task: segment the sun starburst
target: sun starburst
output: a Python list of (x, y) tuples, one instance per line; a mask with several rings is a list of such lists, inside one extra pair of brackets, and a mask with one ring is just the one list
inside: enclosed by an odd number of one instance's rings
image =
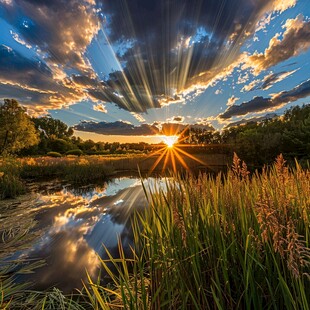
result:
[(179, 136), (175, 135), (171, 136), (164, 136), (163, 139), (164, 142), (168, 148), (173, 148), (176, 143), (178, 142)]
[(158, 150), (149, 155), (152, 157), (158, 156), (157, 157), (149, 172), (151, 174), (161, 162), (163, 162), (162, 171), (163, 172), (168, 168), (166, 167), (171, 167), (174, 173), (178, 172), (178, 168), (182, 167), (189, 171), (190, 169), (186, 159), (190, 159), (195, 161), (203, 165), (207, 165), (205, 163), (194, 156), (190, 154), (183, 149), (182, 148), (187, 145), (181, 144), (187, 137), (184, 137), (184, 133), (186, 129), (179, 135), (176, 134), (172, 135), (167, 135), (162, 137), (164, 145)]

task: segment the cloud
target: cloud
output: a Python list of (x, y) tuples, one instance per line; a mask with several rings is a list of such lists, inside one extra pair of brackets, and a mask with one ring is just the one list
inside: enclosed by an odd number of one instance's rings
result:
[[(256, 32), (263, 30), (270, 24), (271, 20), (275, 18), (274, 13), (273, 15), (274, 12), (281, 13), (290, 8), (295, 6), (297, 2), (297, 0), (284, 0), (286, 1), (280, 0), (274, 0), (272, 4), (271, 2), (271, 9), (257, 24)], [(258, 40), (258, 38), (256, 37), (257, 39), (255, 40)]]
[(233, 96), (229, 98), (226, 104), (228, 106), (233, 106), (236, 102), (236, 100), (237, 102), (240, 98)]
[(90, 70), (88, 60), (83, 56), (87, 47), (100, 28), (100, 21), (95, 13), (94, 6), (88, 1), (68, 0), (64, 1), (60, 0), (47, 1), (39, 0), (16, 0), (9, 2), (3, 2), (3, 18), (15, 28), (21, 37), (22, 40), (33, 46), (36, 46), (40, 53), (46, 60), (56, 64), (77, 69), (83, 72)]
[[(243, 43), (255, 32), (256, 24), (265, 14), (275, 11), (281, 12), (294, 5), (295, 0), (284, 1), (265, 0), (251, 1), (245, 0), (221, 1), (179, 0), (176, 8), (174, 1), (108, 0), (55, 0), (51, 1), (37, 0), (2, 0), (0, 16), (14, 28), (13, 36), (18, 42), (34, 49), (42, 62), (31, 60), (38, 70), (46, 70), (46, 76), (40, 72), (37, 77), (42, 77), (42, 82), (32, 74), (33, 69), (29, 69), (31, 74), (25, 74), (24, 66), (29, 66), (29, 61), (24, 57), (25, 64), (11, 66), (10, 78), (4, 81), (8, 84), (25, 89), (25, 94), (39, 89), (40, 84), (45, 92), (39, 109), (45, 104), (49, 108), (78, 102), (82, 98), (89, 98), (100, 103), (113, 102), (120, 108), (135, 113), (142, 113), (152, 108), (159, 108), (172, 104), (185, 104), (184, 93), (197, 88), (201, 89), (213, 86), (220, 80), (225, 80), (240, 63), (240, 49)], [(99, 80), (86, 56), (88, 47), (99, 32), (102, 29), (116, 53), (123, 70), (111, 72), (104, 81)], [(294, 27), (287, 22), (287, 29)]]
[(266, 111), (273, 111), (287, 104), (287, 103), (296, 101), (296, 100), (310, 96), (310, 80), (306, 80), (308, 81), (302, 83), (289, 91), (285, 91), (272, 95), (271, 98), (256, 97), (251, 100), (247, 102), (243, 102), (242, 104), (229, 107), (224, 113), (219, 115), (219, 119), (229, 119), (234, 116), (246, 115), (246, 114), (259, 112)]
[(79, 131), (92, 132), (104, 135), (121, 135), (132, 136), (141, 135), (145, 136), (156, 135), (173, 135), (177, 134), (181, 132), (187, 128), (192, 128), (204, 130), (215, 130), (210, 124), (190, 124), (172, 123), (166, 122), (162, 123), (158, 122), (151, 124), (153, 125), (146, 124), (142, 124), (138, 126), (133, 125), (123, 121), (118, 121), (110, 123), (108, 122), (92, 122), (81, 121), (78, 125), (74, 126), (74, 129)]
[[(235, 61), (239, 56), (239, 50), (243, 43), (255, 30), (256, 23), (267, 13), (275, 10), (282, 11), (294, 4), (291, 0), (287, 6), (278, 1), (268, 0), (250, 1), (244, 0), (224, 1), (204, 1), (180, 0), (176, 9), (174, 2), (168, 1), (146, 1), (134, 0), (127, 2), (120, 0), (111, 1), (101, 0), (103, 4), (103, 11), (106, 16), (106, 31), (113, 46), (123, 46), (119, 51), (118, 56), (123, 66), (122, 72), (116, 72), (110, 75), (108, 83), (115, 90), (124, 97), (124, 103), (116, 102), (120, 107), (138, 111), (144, 111), (149, 108), (165, 106), (171, 102), (178, 103), (183, 101), (174, 100), (175, 96), (182, 97), (182, 93), (197, 86), (209, 87), (232, 72), (232, 64), (236, 65)], [(126, 98), (125, 93), (130, 92), (131, 96)], [(144, 95), (139, 98), (139, 92)], [(129, 105), (128, 101), (135, 101)]]
[(28, 44), (22, 39), (20, 37), (17, 33), (11, 30), (10, 29), (10, 34), (11, 34), (14, 40), (22, 45), (26, 46), (29, 50), (30, 49), (33, 47), (29, 44)]
[(135, 119), (142, 123), (145, 122), (146, 122), (146, 121), (142, 115), (134, 112), (129, 113), (135, 118), (137, 118)]
[(246, 91), (250, 91), (262, 89), (263, 90), (267, 90), (273, 86), (275, 84), (281, 81), (282, 81), (293, 74), (299, 70), (300, 69), (295, 69), (297, 70), (288, 71), (284, 71), (277, 73), (272, 73), (272, 72), (266, 76), (264, 78), (262, 81), (258, 79), (253, 81), (247, 85), (244, 86), (241, 91), (243, 92)]
[(249, 79), (249, 73), (247, 72), (243, 75), (240, 74), (237, 81), (237, 84), (242, 84), (246, 83)]
[(151, 135), (155, 135), (159, 133), (159, 129), (154, 125), (143, 124), (139, 126), (135, 126), (122, 121), (118, 121), (110, 123), (106, 122), (86, 122), (84, 121), (75, 126), (74, 129), (81, 131), (92, 132), (104, 135), (124, 135), (128, 136), (139, 135), (147, 136)]
[(275, 0), (272, 5), (273, 5), (273, 11), (277, 11), (282, 13), (283, 12), (288, 9), (295, 6), (297, 2), (297, 0)]
[(270, 113), (260, 117), (255, 117), (247, 119), (242, 119), (242, 120), (230, 123), (226, 126), (225, 127), (225, 128), (229, 128), (237, 126), (244, 125), (250, 123), (255, 123), (265, 121), (263, 120), (268, 120), (273, 119), (278, 117), (278, 115), (274, 113)]
[(98, 105), (93, 105), (93, 110), (98, 111), (103, 113), (107, 113), (107, 111), (106, 107), (102, 104), (96, 104)]
[(254, 91), (252, 90), (256, 89), (257, 85), (262, 82), (258, 79), (255, 80), (251, 81), (249, 84), (244, 86), (241, 90), (241, 92), (245, 92)]
[(167, 119), (166, 121), (169, 123), (180, 123), (184, 122), (185, 117), (181, 116), (174, 116), (172, 117)]
[(300, 69), (295, 69), (297, 70), (278, 72), (280, 73), (272, 73), (265, 77), (263, 81), (263, 84), (258, 88), (265, 90), (266, 90), (272, 87), (274, 84), (279, 82), (285, 79)]
[(243, 68), (252, 67), (254, 74), (258, 75), (260, 72), (269, 68), (292, 57), (296, 56), (310, 48), (310, 21), (304, 19), (303, 15), (301, 14), (294, 19), (288, 19), (284, 25), (282, 26), (285, 30), (282, 36), (282, 39), (280, 39), (280, 34), (276, 34), (269, 42), (269, 47), (262, 53), (254, 53), (253, 55), (249, 56)]
[(19, 53), (4, 45), (0, 45), (0, 96), (8, 95), (6, 97), (15, 97), (24, 104), (38, 111), (44, 111), (44, 107), (47, 109), (59, 108), (65, 105), (79, 101), (85, 98), (85, 94), (79, 89), (74, 87), (69, 79), (58, 79), (57, 72), (56, 73), (45, 63), (36, 59), (30, 59), (23, 56)]

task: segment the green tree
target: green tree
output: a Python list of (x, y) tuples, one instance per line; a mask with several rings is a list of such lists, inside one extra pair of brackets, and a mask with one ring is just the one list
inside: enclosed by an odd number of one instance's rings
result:
[(56, 119), (54, 119), (50, 116), (43, 116), (45, 117), (33, 118), (32, 120), (34, 123), (37, 129), (40, 130), (42, 139), (43, 138), (48, 138), (55, 137), (59, 139), (65, 139), (70, 138), (73, 134), (74, 132), (72, 128), (67, 126), (65, 123), (60, 120)]
[(30, 118), (26, 113), (26, 109), (20, 105), (16, 100), (12, 99), (4, 99), (4, 102), (0, 106), (0, 155), (16, 153), (22, 149), (35, 145), (39, 143), (39, 139), (34, 125)]

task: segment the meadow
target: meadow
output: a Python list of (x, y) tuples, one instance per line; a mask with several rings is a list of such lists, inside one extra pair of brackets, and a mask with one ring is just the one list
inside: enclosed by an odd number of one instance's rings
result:
[(263, 169), (261, 173), (250, 174), (245, 164), (235, 155), (232, 167), (227, 173), (214, 176), (202, 173), (197, 177), (176, 175), (172, 181), (167, 182), (168, 190), (164, 192), (159, 188), (148, 195), (149, 207), (143, 214), (137, 214), (132, 222), (134, 233), (134, 247), (129, 258), (125, 256), (121, 242), (119, 244), (119, 257), (101, 261), (103, 271), (109, 274), (111, 281), (108, 286), (100, 285), (100, 279), (88, 279), (83, 290), (71, 296), (65, 296), (56, 288), (49, 292), (31, 292), (16, 288), (11, 274), (1, 273), (2, 308), (20, 309), (309, 309), (310, 301), (310, 169), (302, 169), (298, 164), (293, 168), (286, 167), (284, 158), (280, 155), (272, 167)]

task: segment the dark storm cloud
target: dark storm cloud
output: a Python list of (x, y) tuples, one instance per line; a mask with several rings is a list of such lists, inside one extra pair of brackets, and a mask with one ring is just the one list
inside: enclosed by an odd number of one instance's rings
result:
[(252, 17), (251, 23), (253, 27), (256, 15), (261, 13), (260, 10), (271, 2), (266, 0), (253, 1), (243, 0), (232, 0), (228, 1), (218, 0), (210, 0), (206, 1), (196, 0), (179, 0), (165, 1), (143, 0), (133, 0), (129, 1), (117, 0), (112, 1), (106, 0), (101, 0), (103, 6), (103, 10), (109, 18), (107, 24), (111, 32), (111, 39), (117, 42), (120, 38), (129, 39), (134, 39), (146, 42), (156, 41), (157, 46), (162, 46), (160, 38), (169, 39), (163, 46), (169, 49), (175, 47), (178, 42), (177, 38), (183, 36), (187, 37), (195, 34), (198, 27), (204, 27), (215, 35), (224, 39), (229, 35), (235, 32), (240, 35)]
[[(123, 89), (128, 94), (127, 84), (134, 85), (134, 88), (152, 94), (154, 98), (138, 98), (133, 106), (143, 105), (146, 109), (158, 105), (156, 101), (157, 96), (174, 96), (173, 91), (177, 93), (202, 81), (206, 83), (224, 68), (230, 64), (238, 55), (241, 42), (251, 34), (257, 21), (265, 11), (272, 10), (274, 1), (266, 0), (253, 1), (243, 0), (220, 1), (216, 0), (205, 1), (197, 0), (159, 1), (131, 0), (126, 2), (121, 0), (109, 1), (101, 0), (103, 11), (106, 15), (106, 29), (113, 44), (125, 46), (127, 41), (131, 43), (128, 48), (119, 55), (125, 65), (123, 75), (118, 72), (111, 74), (109, 84), (124, 96)], [(209, 71), (208, 78), (204, 77), (200, 79), (200, 75)]]
[(197, 124), (191, 125), (187, 124), (165, 123), (155, 123), (151, 125), (147, 124), (144, 124), (137, 126), (124, 122), (120, 121), (112, 122), (113, 123), (105, 122), (89, 122), (83, 121), (74, 127), (75, 130), (88, 132), (92, 132), (104, 135), (124, 135), (128, 136), (141, 135), (147, 136), (152, 135), (156, 135), (160, 134), (171, 135), (177, 134), (188, 128), (200, 129), (213, 131), (214, 129), (211, 125), (201, 125)]
[(143, 124), (139, 126), (135, 126), (121, 121), (117, 121), (112, 123), (104, 122), (82, 122), (75, 126), (75, 130), (90, 132), (94, 132), (99, 134), (108, 135), (126, 135), (130, 136), (135, 135), (143, 135), (145, 136), (150, 135), (154, 135), (159, 133), (159, 128), (153, 125)]
[(245, 114), (259, 112), (266, 110), (270, 110), (272, 111), (290, 102), (293, 102), (299, 99), (304, 98), (310, 96), (310, 79), (309, 81), (304, 82), (296, 87), (289, 91), (284, 91), (274, 95), (270, 98), (256, 97), (251, 100), (247, 102), (243, 102), (242, 104), (229, 107), (224, 113), (219, 116), (222, 119), (228, 119), (234, 116), (247, 115)]

